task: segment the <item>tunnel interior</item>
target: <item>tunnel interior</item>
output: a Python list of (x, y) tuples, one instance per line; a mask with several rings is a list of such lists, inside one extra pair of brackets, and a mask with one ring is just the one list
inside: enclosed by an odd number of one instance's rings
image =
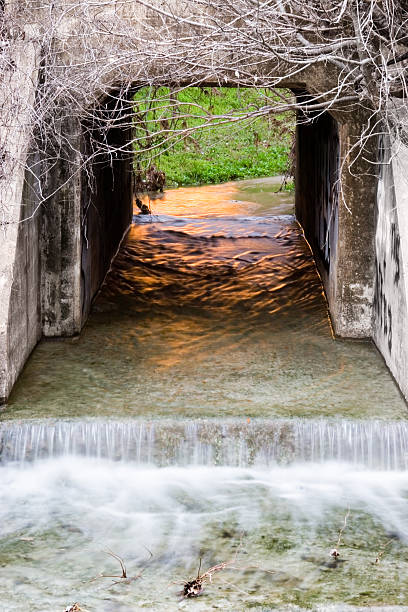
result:
[[(81, 308), (83, 324), (87, 320), (93, 299), (100, 287), (110, 266), (112, 260), (119, 247), (132, 219), (133, 188), (133, 157), (127, 153), (123, 153), (132, 137), (131, 128), (122, 125), (121, 113), (116, 110), (116, 99), (109, 98), (91, 125), (83, 123), (83, 149), (86, 156), (95, 158), (88, 172), (82, 172), (81, 191)], [(101, 127), (106, 117), (113, 118), (113, 125), (107, 130)]]
[[(81, 222), (81, 272), (82, 318), (84, 324), (90, 311), (92, 301), (97, 293), (132, 219), (134, 198), (133, 187), (133, 175), (134, 157), (129, 153), (128, 144), (132, 138), (132, 130), (126, 122), (124, 127), (121, 117), (122, 111), (118, 106), (117, 97), (113, 95), (106, 100), (101, 110), (101, 123), (108, 117), (113, 118), (112, 125), (109, 129), (98, 129), (98, 122), (83, 126), (83, 147), (95, 159), (88, 172), (82, 173)], [(338, 232), (338, 211), (340, 160), (339, 131), (336, 119), (328, 112), (310, 113), (299, 111), (296, 124), (295, 215), (312, 250), (327, 293), (331, 281), (330, 270), (335, 267)], [(307, 96), (304, 92), (295, 91), (297, 99)]]

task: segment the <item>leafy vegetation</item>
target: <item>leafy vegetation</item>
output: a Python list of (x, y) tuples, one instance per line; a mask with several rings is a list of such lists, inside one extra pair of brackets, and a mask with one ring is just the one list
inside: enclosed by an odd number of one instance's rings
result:
[(247, 118), (237, 121), (237, 117), (266, 106), (269, 99), (277, 94), (267, 90), (197, 87), (189, 87), (175, 94), (168, 88), (142, 88), (135, 96), (135, 126), (137, 141), (137, 162), (143, 170), (153, 163), (166, 174), (167, 185), (181, 185), (217, 183), (230, 180), (283, 174), (288, 170), (294, 130), (294, 116), (290, 113)]

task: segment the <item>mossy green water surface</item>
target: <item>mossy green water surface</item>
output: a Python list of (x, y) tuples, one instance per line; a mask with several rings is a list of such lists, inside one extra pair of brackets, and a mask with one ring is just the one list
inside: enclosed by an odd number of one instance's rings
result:
[[(0, 598), (5, 610), (23, 610), (23, 601), (35, 612), (63, 609), (68, 602), (78, 601), (89, 610), (136, 610), (146, 608), (157, 611), (182, 609), (207, 610), (285, 609), (288, 604), (308, 610), (341, 602), (345, 605), (408, 605), (408, 567), (406, 497), (408, 486), (407, 473), (391, 474), (351, 469), (345, 465), (297, 465), (284, 468), (261, 469), (185, 467), (153, 468), (146, 465), (69, 457), (28, 465), (3, 467), (0, 486), (3, 503), (1, 513), (3, 529), (0, 539)], [(228, 564), (206, 583), (201, 598), (180, 602), (177, 594), (185, 581), (196, 575), (201, 559), (201, 573), (221, 563)], [(113, 551), (125, 560), (129, 577), (136, 576), (144, 568), (142, 575), (128, 584), (113, 584), (114, 578), (99, 576), (120, 574), (119, 564), (105, 550)], [(29, 504), (21, 504), (21, 491), (29, 492)], [(341, 555), (335, 560), (329, 553), (335, 545)], [(338, 536), (346, 515), (347, 523), (339, 543)]]

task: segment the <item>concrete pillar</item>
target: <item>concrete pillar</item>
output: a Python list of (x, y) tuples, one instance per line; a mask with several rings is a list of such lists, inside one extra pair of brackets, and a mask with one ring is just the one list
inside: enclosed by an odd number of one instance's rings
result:
[(372, 311), (374, 280), (374, 250), (377, 171), (376, 165), (368, 163), (367, 158), (376, 159), (377, 140), (370, 142), (363, 154), (354, 161), (354, 156), (349, 157), (349, 152), (360, 136), (365, 117), (359, 117), (350, 122), (350, 116), (342, 123), (327, 114), (316, 117), (312, 123), (304, 124), (305, 116), (300, 117), (297, 130), (296, 215), (313, 250), (324, 285), (335, 335), (346, 337), (370, 337), (372, 330)]
[(377, 165), (378, 139), (374, 138), (366, 143), (364, 151), (354, 160), (356, 153), (348, 154), (360, 137), (365, 123), (365, 117), (359, 117), (359, 120), (345, 122), (339, 127), (341, 167), (338, 216), (338, 232), (336, 266), (330, 283), (329, 304), (334, 330), (337, 335), (345, 337), (372, 337), (372, 325), (375, 267), (375, 241), (377, 178)]
[(81, 157), (80, 153), (81, 141), (81, 127), (79, 121), (74, 119), (66, 119), (58, 126), (61, 139), (56, 138), (47, 160), (48, 168), (45, 190), (48, 197), (42, 207), (41, 246), (41, 296), (42, 328), (44, 336), (69, 336), (80, 332), (82, 323), (81, 306)]

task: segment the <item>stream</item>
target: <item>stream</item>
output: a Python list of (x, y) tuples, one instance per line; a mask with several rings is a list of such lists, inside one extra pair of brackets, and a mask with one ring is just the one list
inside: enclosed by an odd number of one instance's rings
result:
[[(293, 215), (293, 193), (278, 192), (279, 180), (271, 178), (170, 190), (150, 201), (153, 215), (134, 215), (132, 226), (106, 278), (81, 337), (41, 341), (30, 358), (0, 418), (0, 610), (7, 612), (62, 612), (75, 601), (89, 612), (241, 610), (348, 610), (366, 607), (408, 609), (408, 409), (373, 343), (334, 339), (319, 277), (310, 250)], [(178, 595), (186, 581), (222, 562), (228, 566), (215, 573), (199, 598), (185, 600)], [(112, 578), (122, 571), (110, 550), (125, 560), (129, 581)], [(334, 547), (341, 553), (336, 561), (329, 553)]]

